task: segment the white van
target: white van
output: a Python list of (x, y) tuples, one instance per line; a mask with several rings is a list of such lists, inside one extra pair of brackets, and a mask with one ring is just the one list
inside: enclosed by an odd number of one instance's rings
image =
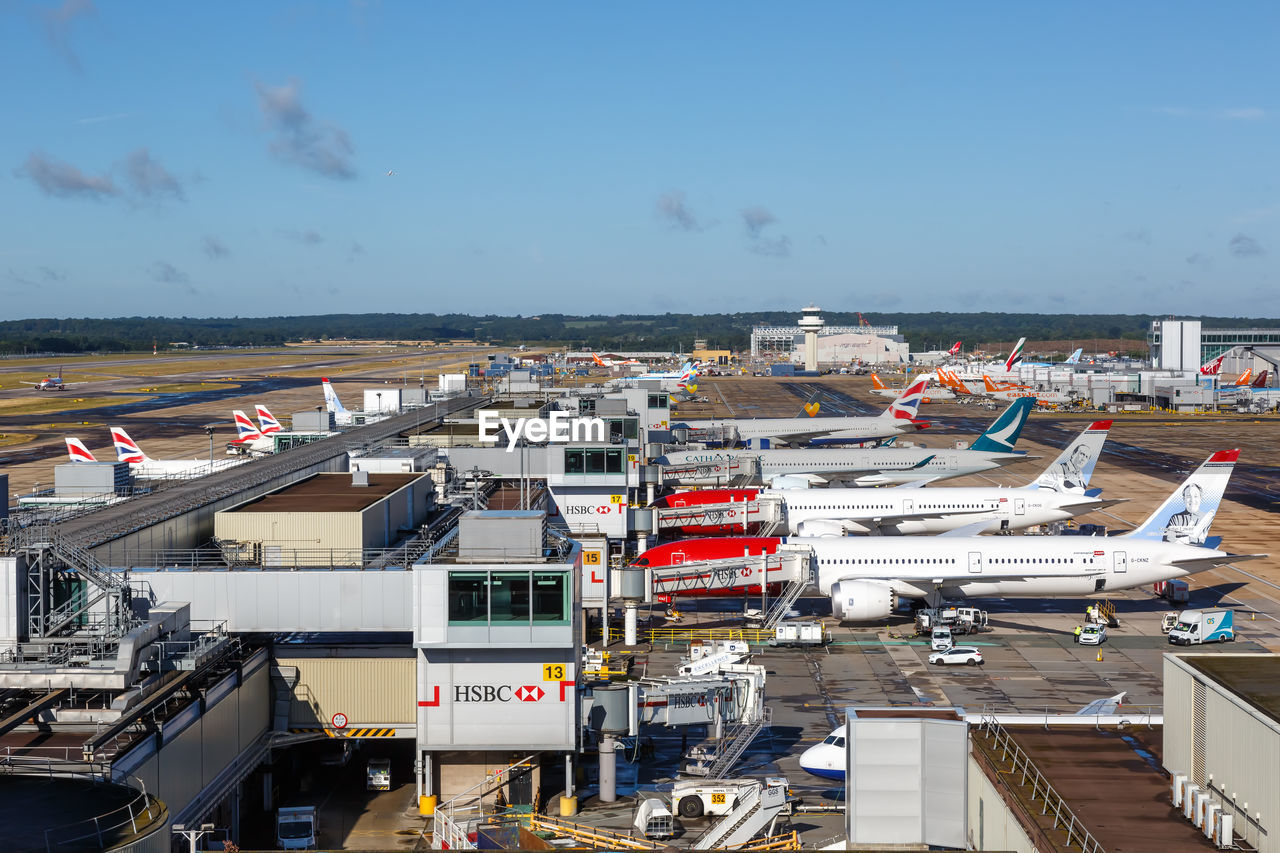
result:
[(386, 758), (375, 758), (368, 761), (366, 773), (367, 777), (367, 790), (376, 790), (389, 791), (391, 787), (391, 779), (390, 760)]
[(945, 651), (950, 649), (954, 644), (954, 640), (950, 628), (944, 626), (934, 628), (931, 635), (931, 651)]

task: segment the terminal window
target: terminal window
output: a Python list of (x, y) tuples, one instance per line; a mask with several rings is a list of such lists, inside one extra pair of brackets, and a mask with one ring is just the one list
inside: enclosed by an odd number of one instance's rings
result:
[(490, 621), (493, 623), (519, 621), (528, 622), (530, 614), (530, 572), (493, 572), (490, 577)]
[(648, 394), (648, 408), (653, 409), (661, 409), (667, 407), (667, 395), (663, 394)]
[(622, 448), (572, 448), (565, 451), (564, 464), (566, 474), (624, 474), (624, 452)]
[(488, 572), (451, 572), (449, 576), (448, 591), (448, 618), (451, 623), (456, 622), (465, 623), (476, 622), (487, 623), (489, 618), (488, 609)]
[(568, 593), (567, 574), (560, 572), (552, 573), (536, 571), (533, 575), (533, 617), (535, 622), (550, 623), (567, 623)]

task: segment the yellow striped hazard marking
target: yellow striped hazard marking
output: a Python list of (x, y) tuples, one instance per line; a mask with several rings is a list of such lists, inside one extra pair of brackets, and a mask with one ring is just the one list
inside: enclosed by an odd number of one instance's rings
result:
[(354, 737), (361, 738), (394, 737), (397, 730), (393, 728), (349, 728), (340, 730), (329, 728), (314, 727), (312, 728), (291, 728), (289, 733), (322, 733), (329, 737)]

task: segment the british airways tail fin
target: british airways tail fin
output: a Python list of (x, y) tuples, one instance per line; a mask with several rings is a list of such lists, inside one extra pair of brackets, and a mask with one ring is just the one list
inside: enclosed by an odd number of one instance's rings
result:
[(137, 443), (132, 440), (124, 429), (112, 427), (110, 431), (117, 454), (118, 461), (134, 464), (150, 461), (154, 461), (141, 450)]
[(1239, 449), (1215, 452), (1191, 474), (1139, 527), (1125, 535), (1130, 537), (1205, 546), (1210, 525), (1217, 511), (1239, 455)]
[(1084, 490), (1088, 485), (1109, 430), (1112, 424), (1112, 420), (1094, 421), (1074, 440), (1062, 452), (1029, 487), (1064, 492)]
[(1005, 368), (1006, 372), (1010, 372), (1022, 361), (1022, 349), (1025, 344), (1026, 338), (1022, 337), (1018, 341), (1013, 348), (1005, 363)]
[(68, 453), (71, 462), (98, 462), (96, 458), (78, 438), (68, 437), (65, 440)]
[(992, 452), (1012, 452), (1015, 444), (1035, 402), (1033, 397), (1020, 397), (1012, 402), (1010, 406), (995, 420), (989, 428), (973, 442), (969, 449)]
[(234, 443), (255, 440), (263, 436), (263, 432), (258, 429), (246, 413), (241, 410), (233, 410), (233, 416), (237, 430), (237, 438)]
[(882, 417), (900, 419), (914, 420), (917, 416), (919, 407), (925, 395), (930, 376), (927, 374), (920, 377), (905, 387), (901, 393), (880, 416)]
[(282, 431), (282, 427), (278, 420), (273, 416), (265, 406), (259, 404), (255, 407), (261, 433), (265, 435), (269, 435)]
[(339, 399), (327, 378), (322, 378), (322, 384), (327, 410), (331, 413), (345, 413), (347, 411)]

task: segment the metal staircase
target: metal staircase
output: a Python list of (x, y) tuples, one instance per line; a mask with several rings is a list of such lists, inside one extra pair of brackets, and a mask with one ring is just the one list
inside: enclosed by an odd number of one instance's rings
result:
[(683, 773), (711, 778), (725, 778), (729, 771), (763, 729), (771, 725), (771, 708), (765, 707), (760, 714), (751, 719), (732, 725), (725, 733), (714, 754), (696, 757), (685, 765)]
[(692, 850), (727, 849), (744, 845), (759, 834), (772, 832), (772, 826), (778, 817), (788, 809), (785, 788), (767, 788), (761, 784), (747, 790), (740, 798), (735, 809), (696, 838)]
[[(81, 543), (62, 534), (57, 526), (49, 524), (30, 527), (18, 531), (13, 544), (14, 550), (27, 554), (34, 561), (28, 575), (29, 593), (28, 629), (31, 637), (52, 637), (65, 633), (68, 628), (77, 628), (105, 600), (106, 604), (94, 626), (105, 636), (118, 637), (126, 633), (135, 621), (132, 614), (128, 572), (115, 572), (102, 565)], [(94, 588), (92, 592), (74, 593), (60, 604), (54, 604), (55, 566), (59, 564)]]
[(762, 627), (768, 630), (774, 629), (785, 617), (795, 603), (812, 582), (812, 571), (789, 581), (780, 596), (771, 603), (769, 610), (762, 623)]

